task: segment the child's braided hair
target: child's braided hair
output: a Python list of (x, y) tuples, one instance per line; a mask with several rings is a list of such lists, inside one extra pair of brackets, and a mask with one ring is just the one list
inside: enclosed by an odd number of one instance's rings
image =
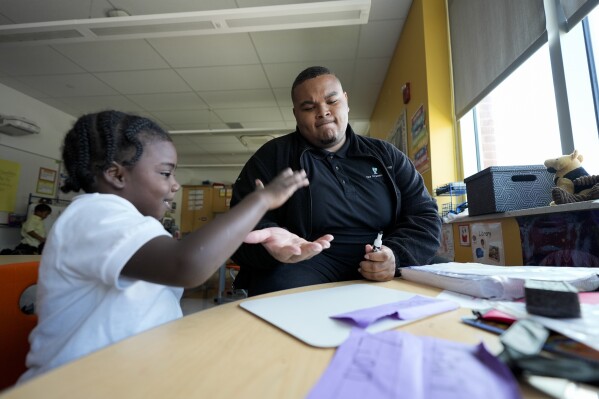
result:
[(64, 140), (62, 151), (64, 166), (68, 175), (61, 189), (65, 193), (73, 191), (95, 192), (96, 176), (109, 168), (115, 162), (119, 163), (124, 166), (133, 166), (141, 157), (145, 143), (153, 141), (172, 141), (170, 135), (154, 122), (146, 118), (111, 110), (81, 116), (67, 134)]

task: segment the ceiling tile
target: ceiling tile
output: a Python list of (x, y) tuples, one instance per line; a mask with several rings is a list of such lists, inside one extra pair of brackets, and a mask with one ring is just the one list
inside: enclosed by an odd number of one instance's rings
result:
[(7, 1), (3, 0), (1, 7), (2, 14), (4, 15), (14, 23), (24, 23), (54, 21), (105, 17), (106, 10), (113, 8), (108, 0), (80, 1), (82, 0), (56, 0), (52, 1), (42, 0), (33, 0), (21, 1), (17, 0)]
[(108, 95), (117, 94), (116, 91), (92, 75), (86, 74), (70, 74), (66, 75), (38, 76), (27, 76), (16, 78), (21, 82), (29, 86), (33, 87), (49, 96), (56, 97), (84, 96), (101, 95)]
[(285, 108), (290, 110), (290, 113), (293, 106), (293, 105), (290, 92), (291, 88), (289, 87), (290, 88), (286, 88), (272, 89), (278, 104), (281, 109), (285, 109)]
[(402, 25), (407, 16), (413, 0), (371, 0), (371, 7), (369, 15), (369, 23), (374, 21), (392, 19), (401, 19)]
[(172, 131), (189, 130), (224, 130), (229, 129), (227, 125), (221, 122), (210, 122), (212, 123), (205, 122), (201, 122), (189, 123), (177, 121), (171, 121), (168, 125), (168, 129)]
[(47, 98), (51, 96), (38, 90), (32, 86), (30, 86), (14, 78), (4, 76), (0, 78), (0, 83), (5, 85), (24, 94), (42, 101)]
[(272, 91), (269, 89), (261, 89), (259, 90), (246, 90), (224, 91), (215, 91), (201, 92), (199, 93), (203, 100), (213, 109), (220, 108), (240, 108), (263, 107), (276, 107), (277, 103)]
[(262, 32), (250, 33), (261, 61), (265, 63), (302, 62), (312, 65), (315, 61), (319, 62), (344, 59), (354, 59), (357, 51), (357, 43), (360, 26), (342, 26), (333, 28), (320, 28)]
[(56, 109), (66, 113), (73, 116), (77, 116), (79, 112), (78, 110), (71, 107), (66, 104), (61, 100), (63, 99), (51, 98), (44, 98), (43, 103)]
[(243, 127), (249, 129), (264, 129), (264, 132), (256, 132), (253, 134), (275, 134), (272, 129), (276, 129), (276, 132), (280, 134), (288, 133), (295, 129), (295, 121), (294, 119), (292, 125), (284, 121), (272, 121), (248, 122), (244, 122)]
[(202, 149), (199, 145), (194, 142), (186, 135), (181, 135), (171, 134), (171, 137), (177, 149), (178, 155), (187, 154), (206, 154), (206, 151)]
[(331, 60), (320, 64), (302, 62), (284, 63), (280, 63), (272, 64), (268, 63), (264, 64), (264, 69), (270, 83), (273, 88), (287, 88), (290, 97), (290, 90), (295, 79), (300, 72), (309, 67), (317, 65), (327, 67), (332, 71), (343, 81), (350, 81), (353, 75), (353, 64), (346, 61)]
[(144, 70), (124, 72), (104, 72), (95, 74), (98, 78), (102, 80), (119, 92), (123, 94), (162, 93), (183, 92), (191, 90), (185, 82), (174, 70), (167, 69), (161, 70)]
[(208, 107), (206, 103), (200, 99), (196, 93), (192, 92), (185, 92), (183, 93), (165, 93), (143, 94), (133, 94), (126, 96), (132, 101), (141, 107), (147, 110), (152, 111), (183, 110), (190, 110), (207, 109)]
[(191, 141), (198, 145), (203, 149), (208, 152), (229, 153), (235, 153), (244, 152), (248, 149), (234, 136), (221, 136), (223, 137), (214, 136), (206, 137), (202, 135), (202, 136), (196, 138), (194, 137), (190, 138)]
[(185, 68), (176, 70), (188, 83), (194, 90), (200, 91), (236, 90), (269, 88), (269, 86), (262, 68), (260, 65), (246, 65), (244, 66), (206, 67), (200, 68)]
[(387, 72), (387, 71), (391, 58), (366, 58), (362, 59), (357, 59), (355, 66), (355, 73), (357, 78), (352, 81), (351, 89), (363, 85), (380, 85), (384, 82)]
[(246, 122), (264, 122), (283, 121), (282, 116), (278, 108), (245, 108), (241, 109), (221, 109), (215, 110), (215, 114), (219, 115), (222, 120), (226, 123), (238, 122), (243, 125)]
[(72, 60), (86, 70), (91, 72), (108, 71), (119, 71), (157, 69), (170, 67), (159, 54), (144, 40), (120, 40), (118, 41), (96, 42), (65, 44), (54, 45), (53, 47), (59, 52)]
[(112, 109), (130, 113), (139, 113), (142, 109), (125, 97), (120, 95), (114, 95), (112, 96), (77, 97), (65, 97), (61, 99), (62, 102), (73, 109), (77, 110), (78, 114), (98, 112), (104, 110), (110, 110)]
[(211, 35), (191, 37), (173, 38), (150, 39), (149, 42), (173, 68), (191, 67), (218, 66), (221, 65), (237, 65), (258, 64), (259, 60), (248, 34), (228, 34), (226, 35)]
[(397, 20), (391, 20), (387, 21), (375, 21), (361, 27), (360, 37), (358, 51), (358, 57), (390, 57), (393, 55), (402, 26)]
[[(11, 57), (0, 57), (0, 82), (71, 115), (111, 108), (132, 112), (153, 119), (168, 130), (229, 129), (225, 122), (238, 122), (248, 129), (263, 129), (265, 134), (287, 134), (295, 129), (290, 93), (291, 84), (300, 71), (312, 65), (327, 66), (336, 73), (350, 98), (350, 122), (358, 134), (368, 133), (368, 120), (387, 70), (396, 41), (409, 10), (411, 0), (372, 0), (369, 23), (364, 25), (263, 32), (171, 38), (105, 41), (47, 46), (37, 45), (11, 46)], [(146, 0), (95, 0), (91, 1), (71, 0), (0, 0), (0, 24), (96, 18), (104, 17), (107, 10), (115, 6), (137, 15), (309, 3), (318, 0)], [(244, 164), (252, 153), (235, 136), (242, 133), (233, 131), (223, 135), (212, 134), (174, 135), (173, 139), (179, 153), (179, 163), (210, 164)]]
[(70, 74), (85, 71), (81, 68), (52, 48), (48, 46), (26, 46), (24, 47), (9, 47), (1, 49), (3, 54), (0, 58), (0, 69), (4, 74), (12, 76), (43, 75), (60, 74)]
[(180, 124), (184, 123), (189, 124), (200, 124), (198, 123), (208, 124), (212, 123), (217, 124), (222, 124), (222, 122), (215, 113), (208, 110), (171, 110), (169, 111), (153, 111), (152, 114), (153, 115), (167, 124)]

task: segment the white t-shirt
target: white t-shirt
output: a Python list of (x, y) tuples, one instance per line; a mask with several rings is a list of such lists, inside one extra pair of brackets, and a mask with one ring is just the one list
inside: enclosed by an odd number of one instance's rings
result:
[(36, 312), (39, 318), (38, 324), (29, 337), (31, 348), (27, 358), (28, 371), (21, 377), (20, 382), (130, 336), (181, 317), (180, 299), (184, 289), (155, 284), (120, 276), (122, 268), (135, 252), (148, 241), (158, 236), (169, 235), (159, 221), (151, 217), (145, 217), (128, 201), (115, 194), (83, 194), (75, 198), (53, 225), (46, 242), (40, 266), (37, 294)]

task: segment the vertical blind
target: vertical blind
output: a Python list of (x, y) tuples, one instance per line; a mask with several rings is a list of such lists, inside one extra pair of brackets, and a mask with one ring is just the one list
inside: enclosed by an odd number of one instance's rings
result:
[(547, 41), (543, 0), (448, 0), (448, 7), (454, 86), (454, 93), (456, 117), (459, 119), (481, 100), (532, 53)]

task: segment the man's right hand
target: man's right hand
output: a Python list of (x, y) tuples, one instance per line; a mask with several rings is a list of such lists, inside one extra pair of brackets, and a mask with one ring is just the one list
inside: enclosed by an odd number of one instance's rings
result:
[(273, 258), (283, 263), (296, 263), (311, 258), (321, 252), (321, 251), (330, 247), (330, 243), (333, 239), (333, 236), (329, 234), (323, 236), (312, 242), (310, 242), (282, 228), (276, 227), (272, 227), (259, 230), (254, 230), (247, 235), (244, 241), (245, 243), (254, 244), (261, 243)]

